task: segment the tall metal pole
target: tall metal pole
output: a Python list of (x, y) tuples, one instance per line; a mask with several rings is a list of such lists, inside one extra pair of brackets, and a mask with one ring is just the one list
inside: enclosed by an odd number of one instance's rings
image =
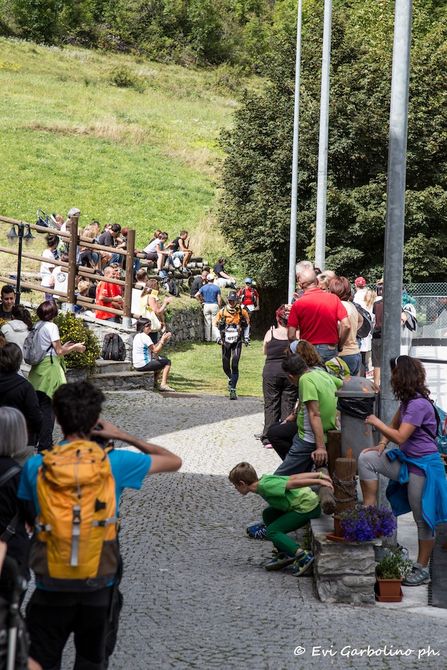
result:
[(292, 301), (293, 295), (295, 291), (296, 283), (295, 269), (296, 263), (296, 241), (297, 219), (298, 179), (298, 158), (299, 136), (299, 111), (300, 89), (301, 49), (302, 21), (302, 0), (298, 0), (297, 19), (296, 54), (295, 71), (295, 84), (294, 105), (293, 128), (292, 172), (291, 214), (289, 253), (288, 301), (289, 305)]
[(317, 191), (317, 203), (315, 245), (315, 265), (324, 271), (325, 266), (326, 222), (327, 184), (328, 144), (329, 112), (330, 61), (331, 53), (332, 0), (325, 0), (324, 7), (324, 20), (322, 66), (320, 110), (319, 149)]
[[(401, 324), (401, 305), (403, 270), (403, 256), (405, 212), (406, 163), (408, 120), (409, 79), (412, 13), (412, 0), (395, 0), (395, 16), (389, 138), (387, 205), (384, 257), (384, 305), (382, 337), (381, 386), (381, 419), (388, 424), (395, 413), (397, 404), (392, 393), (390, 382), (391, 376), (389, 361), (400, 354)], [(383, 487), (381, 486), (381, 501), (384, 501)]]
[(16, 289), (15, 301), (15, 305), (19, 305), (21, 300), (21, 277), (22, 257), (23, 245), (24, 229), (24, 225), (22, 222), (18, 224), (18, 247), (17, 266)]

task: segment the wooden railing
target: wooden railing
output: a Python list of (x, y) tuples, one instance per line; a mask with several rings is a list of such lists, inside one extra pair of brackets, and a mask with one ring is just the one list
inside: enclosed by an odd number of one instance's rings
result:
[[(0, 246), (0, 253), (10, 254), (18, 258), (16, 278), (8, 277), (0, 264), (0, 281), (18, 287), (18, 294), (21, 287), (40, 292), (59, 296), (62, 301), (72, 305), (76, 304), (93, 310), (97, 309), (123, 318), (123, 325), (130, 327), (132, 314), (131, 310), (133, 278), (133, 265), (135, 254), (135, 230), (128, 230), (127, 237), (126, 250), (118, 248), (113, 248), (93, 243), (79, 235), (78, 222), (72, 220), (69, 231), (61, 232), (55, 228), (50, 228), (13, 219), (8, 217), (0, 216), (0, 225), (15, 226), (21, 233), (19, 237), (19, 248), (15, 248)], [(123, 309), (117, 309), (97, 304), (95, 300), (76, 295), (76, 281), (78, 277), (94, 279), (100, 281), (105, 279), (88, 268), (80, 266), (76, 263), (77, 251), (79, 246), (98, 251), (117, 254), (125, 257), (125, 275), (124, 280), (107, 278), (107, 283), (115, 284), (123, 287)], [(49, 259), (23, 250), (22, 244), (24, 225), (28, 231), (56, 235), (68, 243), (68, 262), (54, 259), (50, 261), (51, 265), (67, 269), (68, 279), (66, 293), (52, 289), (22, 278), (21, 261), (25, 259), (48, 263)]]

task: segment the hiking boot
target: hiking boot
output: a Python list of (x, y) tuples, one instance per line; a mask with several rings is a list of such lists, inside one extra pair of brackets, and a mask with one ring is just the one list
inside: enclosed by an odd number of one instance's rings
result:
[(312, 565), (314, 561), (314, 556), (312, 552), (303, 550), (302, 555), (294, 561), (292, 571), (295, 576), (300, 576), (307, 572)]
[(402, 581), (402, 585), (407, 586), (418, 586), (426, 584), (430, 581), (430, 576), (429, 569), (423, 567), (419, 564), (415, 563), (411, 572)]
[(264, 564), (264, 568), (268, 571), (277, 571), (282, 569), (291, 564), (296, 560), (295, 556), (291, 557), (281, 552), (273, 552), (273, 557)]
[(229, 394), (229, 399), (232, 400), (236, 400), (237, 398), (237, 396), (236, 389), (231, 388)]
[(250, 538), (262, 540), (265, 539), (267, 528), (263, 522), (256, 522), (249, 525), (246, 529), (247, 534)]
[(175, 392), (175, 389), (166, 384), (164, 385), (161, 384), (159, 387), (159, 391), (162, 392)]

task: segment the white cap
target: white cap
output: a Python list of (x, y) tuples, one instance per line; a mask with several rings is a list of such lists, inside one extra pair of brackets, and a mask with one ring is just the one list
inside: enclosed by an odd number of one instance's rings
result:
[(206, 278), (208, 282), (209, 281), (211, 282), (214, 281), (214, 275), (212, 274), (208, 274)]

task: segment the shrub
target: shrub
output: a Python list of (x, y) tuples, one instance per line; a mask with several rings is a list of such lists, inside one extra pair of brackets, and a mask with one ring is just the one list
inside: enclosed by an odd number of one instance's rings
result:
[(96, 361), (100, 356), (100, 344), (98, 339), (81, 318), (77, 318), (72, 312), (60, 312), (54, 321), (59, 328), (61, 344), (69, 342), (83, 342), (86, 347), (85, 353), (74, 353), (70, 354), (65, 357), (67, 368), (74, 368), (93, 367)]
[(145, 89), (144, 79), (136, 75), (128, 68), (124, 66), (113, 68), (110, 76), (110, 80), (112, 84), (120, 88), (132, 88), (138, 92), (143, 93)]
[(379, 579), (402, 579), (408, 575), (412, 570), (413, 564), (410, 560), (403, 558), (399, 551), (393, 550), (379, 562), (376, 568), (376, 577)]

